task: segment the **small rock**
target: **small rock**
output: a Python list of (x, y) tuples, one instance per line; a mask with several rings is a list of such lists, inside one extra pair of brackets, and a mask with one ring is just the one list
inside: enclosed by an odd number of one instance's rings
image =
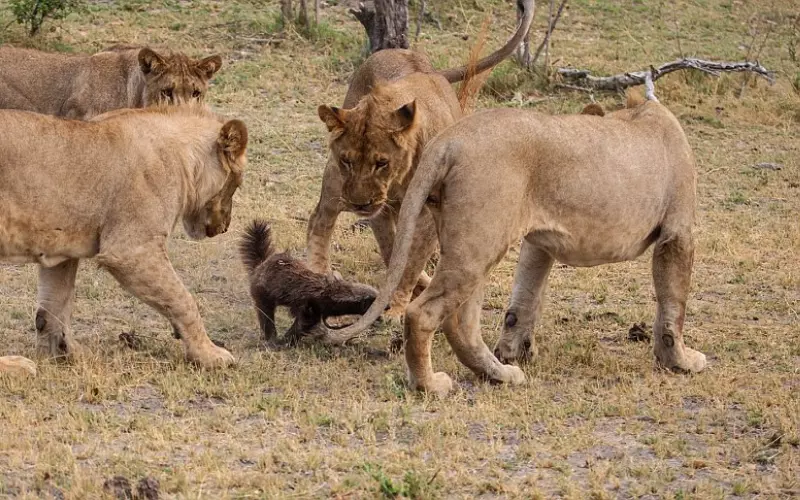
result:
[(647, 331), (647, 325), (643, 322), (641, 323), (635, 324), (629, 329), (628, 336), (628, 340), (634, 342), (650, 342), (651, 336)]
[(142, 341), (132, 332), (122, 332), (119, 336), (119, 340), (129, 348), (133, 350), (141, 350), (143, 346), (142, 345)]
[(119, 475), (105, 481), (103, 485), (103, 489), (114, 496), (118, 500), (133, 500), (133, 495), (131, 485), (129, 481), (126, 477)]
[(758, 169), (763, 169), (777, 171), (784, 169), (782, 164), (767, 162), (764, 162), (753, 165), (753, 168)]
[(160, 485), (157, 479), (147, 476), (149, 477), (142, 478), (137, 485), (137, 494), (136, 498), (139, 500), (159, 500), (160, 491)]

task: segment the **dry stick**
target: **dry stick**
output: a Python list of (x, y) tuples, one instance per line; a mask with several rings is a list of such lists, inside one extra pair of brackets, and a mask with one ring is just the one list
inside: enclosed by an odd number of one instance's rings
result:
[[(765, 46), (775, 24), (768, 20), (767, 21), (770, 26), (765, 36), (764, 40), (758, 50), (754, 59), (757, 61), (759, 58), (764, 47)], [(739, 97), (740, 99), (743, 97), (746, 86), (749, 82), (749, 73), (745, 73), (745, 74), (740, 91)], [(749, 54), (749, 48), (748, 51)]]
[[(550, 42), (551, 37), (546, 37), (545, 42), (546, 42), (544, 50), (545, 56), (545, 61), (544, 65), (545, 69), (545, 74), (549, 76), (549, 70), (550, 56), (549, 52)], [(554, 4), (554, 0), (550, 0), (549, 6), (548, 17), (548, 33), (552, 32)]]
[[(516, 54), (517, 62), (523, 67), (529, 67), (530, 55), (530, 28), (529, 30), (516, 50)], [(521, 8), (520, 10), (521, 4), (518, 3), (516, 11), (517, 13), (516, 17), (518, 26), (520, 24), (525, 14)]]
[(417, 19), (416, 27), (415, 40), (418, 40), (419, 38), (424, 17), (426, 6), (426, 0), (421, 0), (418, 14)]
[(545, 45), (549, 44), (549, 40), (562, 13), (564, 8), (567, 3), (567, 0), (562, 0), (556, 13), (549, 26), (546, 34), (544, 39), (538, 47), (535, 53), (528, 66), (531, 67), (535, 64), (537, 60), (545, 46)]
[(741, 62), (723, 62), (709, 61), (692, 58), (683, 58), (646, 71), (627, 72), (611, 76), (603, 77), (592, 76), (589, 70), (569, 68), (560, 68), (557, 73), (572, 83), (595, 90), (618, 91), (630, 87), (645, 84), (647, 75), (651, 74), (653, 82), (664, 75), (675, 71), (687, 69), (695, 69), (717, 76), (722, 72), (752, 72), (767, 79), (770, 83), (774, 83), (774, 72), (766, 69), (760, 63), (747, 61)]
[[(675, 19), (676, 29), (676, 35), (678, 47), (679, 55), (681, 59), (686, 58), (682, 49), (681, 38), (680, 22)], [(688, 76), (684, 75), (684, 82), (689, 85)]]
[(651, 100), (655, 102), (659, 102), (654, 93), (654, 87), (653, 76), (655, 69), (650, 65), (650, 71), (646, 72), (645, 77), (645, 97), (647, 100)]
[[(747, 47), (748, 47), (747, 52), (745, 58), (746, 62), (750, 60), (750, 56), (755, 43), (756, 38), (759, 33), (757, 25), (753, 29), (753, 33), (750, 42)], [(743, 79), (742, 87), (740, 89), (740, 98), (744, 91), (744, 87), (746, 83)]]

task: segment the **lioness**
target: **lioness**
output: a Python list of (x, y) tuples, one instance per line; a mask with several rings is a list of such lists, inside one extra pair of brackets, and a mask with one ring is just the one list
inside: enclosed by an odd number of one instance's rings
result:
[(70, 318), (79, 259), (93, 258), (114, 276), (123, 287), (167, 317), (183, 339), (188, 359), (204, 366), (224, 365), (235, 361), (229, 352), (214, 345), (208, 338), (196, 304), (173, 269), (167, 255), (166, 242), (177, 221), (182, 219), (187, 235), (196, 240), (226, 232), (231, 220), (232, 196), (241, 182), (246, 161), (247, 129), (240, 120), (224, 121), (200, 105), (117, 110), (87, 122), (70, 121), (24, 111), (0, 110), (0, 260), (14, 264), (39, 263), (38, 306), (35, 319), (39, 349), (58, 357), (71, 352)]
[(71, 55), (0, 46), (0, 108), (25, 110), (75, 119), (85, 120), (111, 110), (123, 108), (139, 108), (154, 104), (202, 101), (208, 88), (208, 82), (223, 64), (220, 56), (216, 55), (199, 60), (192, 59), (181, 53), (159, 53), (149, 48), (126, 46), (113, 48), (91, 55)]
[[(317, 112), (329, 131), (329, 157), (324, 173), (319, 201), (310, 217), (307, 235), (307, 254), (310, 268), (317, 272), (328, 272), (330, 242), (337, 217), (344, 210), (368, 217), (384, 261), (388, 265), (393, 245), (397, 213), (417, 165), (420, 153), (427, 142), (462, 116), (459, 100), (449, 83), (464, 79), (468, 71), (467, 66), (435, 73), (428, 59), (422, 54), (408, 50), (392, 49), (380, 51), (370, 56), (355, 73), (344, 101), (344, 109), (321, 105)], [(422, 271), (427, 260), (435, 250), (436, 242), (431, 217), (425, 210), (414, 235), (414, 257), (393, 298), (386, 317), (400, 318), (419, 279), (420, 289), (428, 285), (429, 279)], [(491, 68), (513, 52), (529, 30), (534, 12), (534, 0), (519, 0), (523, 16), (515, 33), (504, 47), (477, 63), (474, 69), (477, 74)]]
[[(445, 373), (433, 373), (429, 349), (434, 331), (441, 324), (458, 359), (477, 374), (498, 382), (521, 383), (526, 379), (519, 368), (499, 361), (527, 359), (534, 354), (533, 328), (540, 316), (547, 277), (555, 260), (574, 266), (592, 266), (635, 259), (654, 243), (653, 276), (658, 304), (654, 328), (656, 361), (672, 370), (698, 372), (706, 366), (705, 355), (685, 346), (682, 333), (693, 258), (692, 227), (694, 216), (696, 174), (693, 154), (678, 120), (664, 107), (652, 100), (632, 108), (609, 113), (604, 117), (590, 115), (550, 116), (525, 110), (497, 109), (466, 117), (435, 138), (425, 149), (399, 215), (398, 232), (386, 282), (371, 309), (352, 327), (337, 332), (342, 342), (365, 329), (379, 316), (401, 278), (412, 248), (412, 236), (419, 214), (426, 206), (432, 211), (438, 231), (441, 256), (431, 285), (408, 306), (405, 318), (405, 353), (412, 387), (446, 393), (453, 384)], [(504, 329), (493, 354), (482, 341), (479, 323), (484, 285), (489, 272), (521, 237), (522, 244)]]

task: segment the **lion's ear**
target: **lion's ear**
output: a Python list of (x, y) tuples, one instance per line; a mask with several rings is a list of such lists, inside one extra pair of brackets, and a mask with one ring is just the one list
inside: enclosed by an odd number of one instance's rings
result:
[(336, 107), (322, 105), (318, 107), (318, 114), (320, 118), (326, 125), (329, 132), (333, 132), (334, 130), (343, 129), (344, 125), (347, 120), (347, 111)]
[(415, 101), (411, 101), (394, 111), (394, 116), (393, 118), (398, 132), (407, 129), (413, 125), (416, 115), (416, 105)]
[(142, 48), (138, 54), (138, 60), (141, 70), (145, 74), (158, 73), (164, 70), (166, 66), (166, 62), (164, 58), (154, 51), (148, 48)]
[(214, 55), (209, 57), (205, 58), (198, 62), (196, 66), (199, 71), (204, 74), (207, 79), (209, 79), (221, 68), (222, 64), (222, 57), (218, 55)]
[(245, 152), (248, 141), (248, 132), (245, 124), (241, 120), (234, 119), (225, 123), (221, 129), (218, 139), (218, 145), (225, 153), (229, 158), (234, 159), (238, 158)]

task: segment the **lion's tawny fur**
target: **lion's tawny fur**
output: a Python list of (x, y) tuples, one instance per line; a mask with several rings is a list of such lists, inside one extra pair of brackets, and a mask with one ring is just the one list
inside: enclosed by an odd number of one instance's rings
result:
[[(405, 317), (405, 351), (412, 387), (444, 393), (453, 386), (449, 376), (432, 371), (429, 342), (440, 323), (458, 358), (478, 375), (500, 382), (523, 383), (523, 371), (501, 361), (526, 359), (534, 354), (533, 329), (541, 314), (547, 278), (555, 260), (574, 266), (592, 266), (635, 259), (653, 245), (653, 277), (658, 305), (654, 329), (656, 363), (671, 370), (696, 372), (705, 368), (705, 355), (685, 346), (682, 333), (692, 265), (696, 178), (694, 156), (678, 120), (665, 107), (652, 100), (599, 117), (583, 115), (550, 116), (525, 110), (501, 109), (486, 111), (464, 118), (432, 140), (425, 149), (399, 215), (398, 229), (387, 279), (376, 302), (356, 324), (335, 333), (340, 343), (365, 330), (381, 313), (403, 276), (407, 260), (414, 259), (412, 239), (419, 215), (425, 206), (433, 212), (441, 247), (441, 256), (430, 286), (408, 307)], [(510, 303), (501, 336), (493, 354), (481, 340), (480, 322), (483, 287), (489, 272), (521, 238), (522, 242)]]
[(0, 375), (4, 374), (15, 375), (25, 375), (36, 376), (37, 372), (36, 365), (33, 361), (27, 358), (19, 356), (0, 356)]
[(32, 111), (69, 118), (84, 120), (111, 110), (123, 108), (138, 108), (161, 103), (171, 104), (202, 101), (208, 89), (208, 81), (221, 68), (222, 60), (216, 55), (201, 59), (193, 59), (180, 52), (158, 51), (145, 47), (131, 46), (114, 47), (92, 55), (72, 55), (0, 46), (0, 108)]
[(377, 295), (377, 290), (367, 285), (346, 281), (332, 275), (313, 272), (300, 260), (285, 252), (276, 253), (271, 241), (271, 228), (265, 221), (254, 220), (245, 230), (240, 243), (240, 255), (249, 275), (251, 296), (256, 306), (260, 326), (267, 341), (274, 340), (276, 335), (274, 320), (275, 309), (279, 306), (288, 307), (296, 321), (285, 335), (287, 342), (293, 343), (319, 326), (320, 321), (329, 317), (365, 313)]
[[(328, 161), (324, 172), (319, 201), (309, 219), (307, 235), (307, 254), (310, 268), (317, 272), (326, 273), (330, 266), (330, 241), (339, 213), (349, 211), (370, 218), (370, 223), (384, 261), (388, 263), (392, 249), (397, 215), (409, 183), (413, 177), (421, 153), (427, 142), (463, 116), (463, 111), (458, 97), (450, 84), (489, 69), (513, 52), (530, 27), (534, 9), (534, 0), (520, 0), (524, 15), (511, 39), (502, 49), (487, 57), (462, 68), (436, 72), (426, 57), (413, 51), (396, 49), (383, 50), (371, 55), (355, 73), (345, 98), (343, 108), (319, 106), (318, 113), (330, 132)], [(427, 261), (436, 249), (435, 232), (428, 212), (422, 214), (413, 243), (419, 260), (410, 261), (407, 272), (398, 288), (386, 315), (390, 319), (399, 319), (413, 294), (427, 286), (429, 279), (423, 270)], [(476, 90), (466, 82), (461, 85), (467, 94)]]
[(213, 345), (207, 337), (196, 303), (176, 275), (167, 256), (166, 243), (176, 223), (182, 221), (188, 235), (196, 240), (225, 232), (230, 224), (233, 194), (242, 181), (248, 130), (239, 120), (224, 120), (199, 105), (186, 105), (111, 112), (88, 122), (68, 120), (24, 111), (0, 110), (0, 262), (39, 263), (39, 308), (35, 317), (40, 348), (55, 356), (69, 355), (71, 339), (69, 324), (78, 260), (91, 258), (109, 271), (126, 289), (165, 315), (182, 335), (188, 358), (206, 366), (226, 364), (234, 360), (228, 352)]

